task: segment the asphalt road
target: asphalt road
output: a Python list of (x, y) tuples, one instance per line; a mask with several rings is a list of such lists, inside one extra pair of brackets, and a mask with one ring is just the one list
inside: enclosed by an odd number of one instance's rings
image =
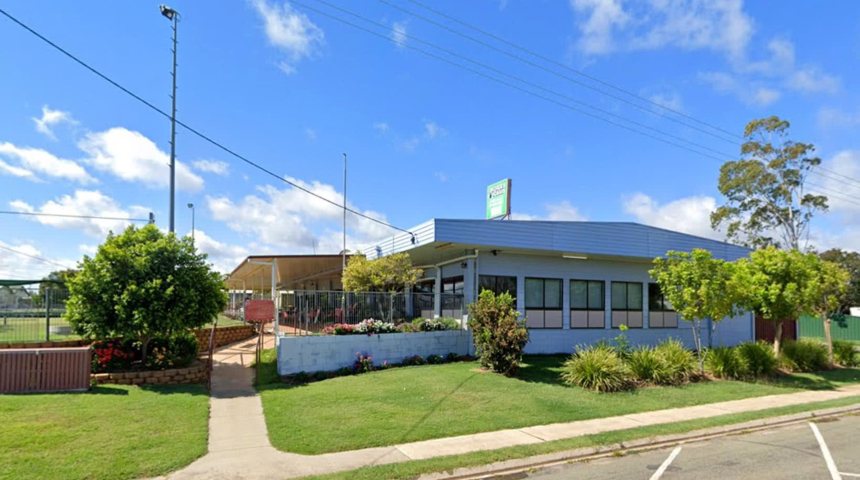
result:
[[(841, 478), (845, 480), (860, 479), (860, 416), (845, 416), (840, 418), (812, 422), (815, 428), (807, 422), (777, 429), (720, 438), (658, 450), (554, 467), (509, 477), (545, 480), (632, 479), (671, 480), (675, 479), (718, 480), (741, 479), (801, 479), (808, 480)], [(824, 448), (816, 437), (815, 427), (820, 433)], [(829, 451), (832, 461), (829, 467), (825, 450)]]

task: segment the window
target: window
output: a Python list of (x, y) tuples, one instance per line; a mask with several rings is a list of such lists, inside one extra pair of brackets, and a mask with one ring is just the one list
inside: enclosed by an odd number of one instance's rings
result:
[(527, 328), (562, 328), (562, 279), (526, 278), (525, 283), (526, 317)]
[(516, 299), (517, 293), (517, 279), (513, 276), (502, 276), (480, 275), (479, 278), (479, 291), (489, 290), (497, 294), (508, 292)]
[(611, 291), (612, 327), (618, 327), (623, 324), (631, 328), (642, 328), (643, 291), (642, 283), (634, 282), (612, 282)]
[(654, 283), (649, 283), (649, 328), (677, 328), (677, 314), (671, 304), (664, 296), (658, 284)]
[(604, 328), (605, 292), (605, 281), (570, 280), (570, 289), (571, 328)]
[(445, 317), (458, 317), (462, 315), (462, 308), (464, 288), (464, 275), (443, 278), (442, 283), (442, 291), (441, 304), (442, 310), (441, 315)]
[(464, 277), (461, 275), (442, 279), (442, 293), (457, 294), (463, 295), (464, 291)]

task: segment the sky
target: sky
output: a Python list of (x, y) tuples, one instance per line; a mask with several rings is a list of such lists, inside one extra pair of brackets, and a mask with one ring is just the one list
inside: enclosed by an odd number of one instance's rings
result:
[[(170, 6), (179, 11), (177, 119), (279, 176), (269, 176), (181, 127), (176, 135), (176, 231), (183, 236), (191, 232), (191, 203), (195, 204), (195, 242), (218, 270), (229, 272), (248, 254), (338, 253), (341, 249), (341, 209), (289, 186), (282, 177), (340, 205), (343, 200), (343, 153), (348, 157), (347, 200), (350, 208), (404, 230), (432, 218), (483, 218), (486, 186), (503, 178), (512, 178), (512, 210), (515, 219), (633, 221), (718, 239), (724, 234), (711, 230), (708, 214), (724, 201), (716, 188), (721, 162), (738, 158), (743, 127), (751, 120), (775, 114), (791, 122), (790, 138), (814, 144), (826, 170), (810, 177), (810, 186), (830, 196), (831, 209), (813, 221), (809, 239), (812, 247), (860, 249), (860, 136), (855, 135), (860, 124), (860, 3), (851, 0), (773, 4), (735, 0), (614, 0), (526, 1), (334, 0), (198, 2), (176, 0)], [(160, 228), (168, 226), (170, 121), (72, 61), (8, 19), (0, 18), (0, 210), (143, 218), (152, 212)], [(158, 11), (158, 2), (50, 2), (6, 0), (0, 8), (164, 111), (170, 109), (171, 25)], [(0, 278), (34, 278), (93, 254), (108, 232), (126, 228), (128, 221), (0, 215)], [(362, 248), (398, 232), (380, 223), (349, 214), (348, 249)]]

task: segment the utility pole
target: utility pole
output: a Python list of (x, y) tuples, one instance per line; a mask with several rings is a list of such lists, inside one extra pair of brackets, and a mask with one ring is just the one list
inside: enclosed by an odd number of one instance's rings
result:
[(343, 187), (343, 233), (342, 266), (342, 271), (345, 271), (346, 265), (346, 227), (347, 205), (347, 154), (343, 153), (344, 164)]
[(171, 114), (170, 163), (170, 178), (169, 233), (175, 233), (175, 149), (176, 115), (177, 53), (177, 30), (179, 15), (177, 11), (165, 5), (160, 5), (160, 10), (163, 16), (172, 21), (172, 38), (173, 46), (172, 53), (173, 57), (172, 80), (172, 92), (171, 96), (172, 102)]

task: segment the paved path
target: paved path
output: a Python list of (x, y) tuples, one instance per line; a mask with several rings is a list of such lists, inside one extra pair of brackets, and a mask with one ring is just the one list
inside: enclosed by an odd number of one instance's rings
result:
[[(209, 437), (209, 452), (186, 468), (169, 475), (169, 479), (258, 479), (287, 478), (349, 470), (365, 466), (392, 463), (544, 442), (617, 430), (807, 403), (860, 395), (860, 384), (834, 391), (809, 391), (760, 397), (696, 406), (640, 413), (614, 417), (505, 430), (415, 442), (390, 446), (310, 456), (281, 452), (274, 449), (269, 442), (260, 398), (253, 387), (253, 369), (247, 368), (253, 363), (256, 340), (252, 339), (220, 349), (215, 356), (210, 404)], [(267, 346), (272, 346), (274, 340), (267, 336)]]

